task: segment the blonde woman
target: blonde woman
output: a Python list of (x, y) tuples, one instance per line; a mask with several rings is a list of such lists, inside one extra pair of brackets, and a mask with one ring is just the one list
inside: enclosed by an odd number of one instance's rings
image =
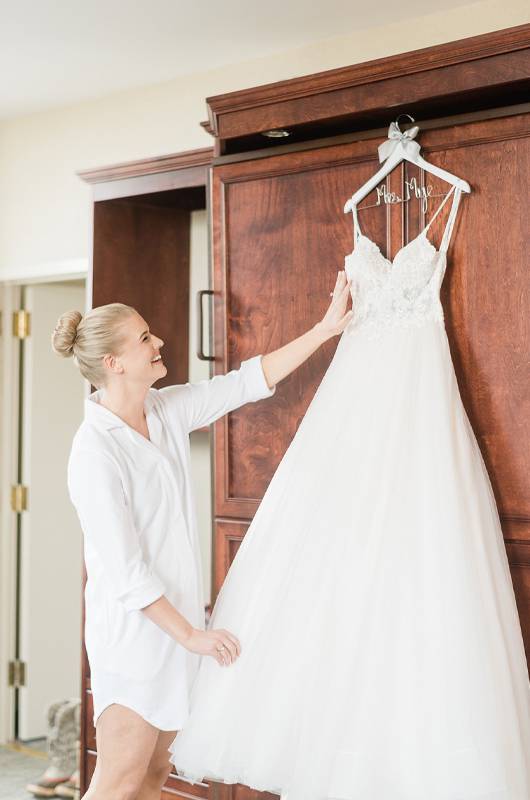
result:
[(199, 549), (190, 473), (189, 433), (241, 406), (274, 395), (276, 384), (304, 362), (323, 342), (343, 332), (353, 313), (346, 310), (350, 284), (342, 270), (338, 275), (329, 308), (320, 323), (278, 350), (243, 361), (240, 368), (209, 380), (154, 389), (153, 384), (168, 373), (160, 352), (164, 343), (133, 308), (117, 302), (90, 310), (84, 317), (75, 310), (61, 316), (52, 335), (52, 347), (59, 356), (72, 356), (85, 379), (98, 388), (85, 400), (85, 417), (74, 438), (68, 466), (68, 488), (83, 530), (87, 582), (85, 592), (85, 638), (90, 667), (98, 755), (95, 771), (85, 800), (158, 800), (171, 768), (168, 747), (187, 719), (189, 693), (202, 655), (227, 668), (240, 656), (240, 641), (228, 630), (205, 630)]

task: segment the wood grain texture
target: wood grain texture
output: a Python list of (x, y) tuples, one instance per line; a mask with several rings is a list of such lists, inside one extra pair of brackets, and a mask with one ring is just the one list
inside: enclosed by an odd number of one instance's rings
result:
[(82, 718), (84, 722), (83, 726), (84, 740), (84, 749), (95, 751), (97, 750), (96, 737), (96, 731), (93, 722), (93, 716), (94, 710), (93, 697), (91, 691), (85, 689), (85, 709)]
[(448, 169), (465, 170), (466, 178), (476, 189), (455, 231), (458, 258), (452, 266), (452, 275), (444, 287), (444, 296), (450, 321), (449, 336), (459, 373), (461, 393), (491, 477), (501, 518), (530, 522), (529, 452), (530, 428), (529, 362), (530, 342), (530, 283), (528, 273), (528, 253), (530, 249), (530, 235), (525, 208), (530, 170), (530, 115), (503, 124), (505, 132), (512, 131), (512, 138), (496, 138), (496, 125), (486, 125), (481, 142), (468, 149), (465, 144), (447, 155)]
[(164, 340), (163, 357), (169, 373), (157, 383), (157, 387), (188, 381), (189, 339), (189, 238), (190, 216), (188, 211), (176, 208), (168, 208), (115, 200), (96, 203), (94, 211), (93, 306), (117, 301), (132, 305), (144, 318), (153, 332)]
[(248, 520), (216, 519), (214, 525), (213, 561), (214, 565), (214, 583), (212, 597), (212, 603), (216, 599), (225, 577), (236, 554), (247, 530), (250, 524)]

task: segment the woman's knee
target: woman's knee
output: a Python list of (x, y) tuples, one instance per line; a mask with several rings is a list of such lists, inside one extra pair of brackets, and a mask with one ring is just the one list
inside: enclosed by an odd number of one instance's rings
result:
[(139, 792), (142, 787), (142, 781), (134, 779), (127, 778), (113, 784), (101, 781), (92, 781), (87, 792), (81, 800), (136, 800)]
[(171, 772), (172, 766), (168, 760), (164, 762), (150, 763), (143, 783), (146, 784), (150, 787), (155, 788), (163, 787), (167, 780)]
[(113, 800), (136, 800), (136, 799), (141, 788), (141, 781), (128, 780), (119, 785), (116, 792), (113, 796)]
[(136, 800), (142, 784), (137, 784), (128, 780), (127, 782), (113, 786), (102, 786), (99, 784), (94, 785), (94, 782), (91, 783), (86, 794), (80, 800)]

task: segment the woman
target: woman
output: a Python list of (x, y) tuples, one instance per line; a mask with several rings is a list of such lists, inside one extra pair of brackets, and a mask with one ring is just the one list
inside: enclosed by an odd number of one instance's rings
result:
[(68, 488), (83, 530), (87, 582), (85, 592), (85, 642), (90, 665), (98, 757), (86, 800), (157, 800), (170, 771), (168, 747), (187, 718), (189, 692), (202, 654), (227, 667), (239, 657), (241, 643), (228, 630), (205, 630), (200, 558), (190, 478), (189, 433), (246, 403), (273, 395), (277, 383), (299, 366), (325, 341), (343, 332), (353, 313), (346, 311), (350, 283), (342, 270), (338, 275), (329, 308), (320, 323), (276, 351), (245, 360), (238, 370), (196, 383), (153, 389), (152, 385), (168, 373), (159, 351), (165, 343), (151, 332), (145, 320), (132, 308), (117, 302), (96, 308), (83, 316), (75, 310), (61, 316), (52, 335), (52, 347), (59, 356), (72, 356), (84, 377), (98, 389), (85, 400), (85, 417), (74, 438), (68, 466)]

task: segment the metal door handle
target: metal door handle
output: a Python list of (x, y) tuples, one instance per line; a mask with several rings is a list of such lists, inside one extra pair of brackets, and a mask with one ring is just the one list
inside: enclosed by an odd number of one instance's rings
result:
[(197, 338), (198, 345), (197, 350), (197, 356), (200, 360), (207, 361), (214, 361), (215, 357), (211, 355), (206, 355), (204, 352), (203, 329), (203, 304), (202, 300), (205, 295), (214, 295), (214, 290), (199, 290), (197, 293)]

